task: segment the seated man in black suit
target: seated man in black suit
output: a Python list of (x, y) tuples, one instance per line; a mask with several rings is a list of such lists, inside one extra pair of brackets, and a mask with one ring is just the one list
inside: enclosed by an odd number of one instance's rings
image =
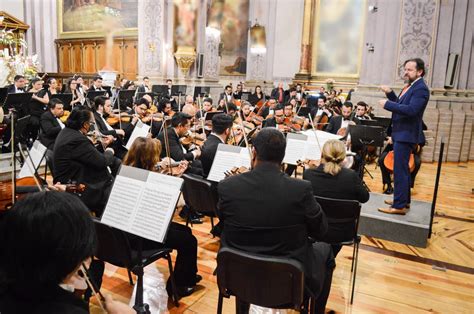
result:
[[(305, 266), (306, 285), (316, 297), (316, 313), (324, 313), (325, 307), (330, 289), (333, 269), (335, 265), (330, 246), (322, 242), (311, 243), (307, 237), (319, 238), (324, 235), (328, 227), (326, 218), (319, 205), (314, 199), (311, 184), (307, 181), (290, 178), (280, 170), (281, 164), (285, 154), (286, 142), (284, 135), (279, 131), (273, 128), (264, 128), (258, 133), (253, 142), (252, 170), (246, 173), (230, 177), (220, 182), (218, 186), (219, 201), (218, 206), (219, 217), (224, 225), (221, 240), (221, 245), (259, 254), (284, 257), (297, 260)], [(258, 197), (254, 195), (258, 190)]]
[[(86, 205), (98, 215), (102, 213), (112, 186), (113, 178), (109, 168), (113, 171), (117, 170), (120, 164), (117, 158), (114, 157), (114, 150), (111, 148), (106, 148), (104, 153), (99, 152), (92, 143), (86, 136), (94, 122), (92, 112), (84, 109), (82, 110), (73, 110), (70, 115), (66, 123), (66, 126), (59, 134), (54, 145), (54, 155), (53, 159), (54, 171), (54, 182), (60, 182), (64, 184), (70, 182), (81, 183), (86, 186), (85, 191), (81, 194), (81, 198)], [(107, 139), (101, 144), (105, 147), (112, 143)]]
[[(311, 182), (313, 189), (313, 193), (318, 196), (338, 199), (355, 200), (364, 203), (368, 201), (370, 196), (367, 190), (356, 172), (350, 169), (344, 168), (343, 164), (346, 157), (345, 147), (343, 142), (338, 140), (329, 140), (324, 145), (322, 149), (322, 156), (320, 166), (314, 169), (306, 169), (303, 174), (303, 179)], [(339, 242), (346, 241), (352, 238), (353, 234), (353, 229), (351, 224), (331, 224), (327, 232), (321, 240), (331, 242)], [(340, 244), (332, 246), (334, 256), (336, 256), (341, 248)]]
[(338, 116), (332, 116), (327, 127), (325, 131), (333, 134), (337, 134), (340, 129), (347, 129), (350, 123), (351, 124), (360, 124), (360, 123), (359, 119), (354, 119), (353, 117), (351, 118), (353, 107), (352, 103), (348, 102), (345, 102), (342, 107), (342, 115)]
[(40, 120), (41, 132), (39, 138), (40, 138), (40, 142), (50, 150), (53, 150), (55, 141), (57, 137), (60, 132), (65, 126), (60, 119), (63, 115), (64, 112), (62, 100), (54, 98), (49, 101), (48, 106), (48, 110), (42, 114)]
[(212, 132), (207, 138), (202, 148), (200, 159), (202, 164), (203, 172), (203, 176), (207, 177), (209, 173), (216, 154), (217, 148), (220, 143), (226, 144), (228, 138), (230, 134), (230, 129), (233, 124), (232, 117), (226, 114), (217, 114), (212, 119)]

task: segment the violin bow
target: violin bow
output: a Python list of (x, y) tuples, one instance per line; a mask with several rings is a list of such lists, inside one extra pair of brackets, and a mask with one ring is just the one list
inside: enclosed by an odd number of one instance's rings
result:
[(171, 164), (170, 150), (168, 134), (168, 130), (166, 126), (165, 126), (163, 130), (164, 134), (164, 139), (165, 145), (166, 155), (168, 159), (167, 167), (168, 169), (168, 174), (171, 175), (172, 175)]
[(251, 148), (250, 150), (249, 144), (245, 131), (245, 127), (243, 123), (243, 120), (240, 109), (238, 112), (238, 114), (240, 119), (240, 123), (242, 130), (246, 147), (247, 148), (249, 152), (250, 158), (252, 157)]
[(102, 302), (105, 301), (105, 298), (97, 287), (93, 282), (92, 278), (86, 267), (84, 263), (81, 263), (80, 269), (83, 273), (84, 275), (84, 279), (85, 279), (93, 294), (97, 299), (99, 305), (104, 312), (106, 312), (105, 308)]
[(318, 138), (317, 131), (315, 128), (311, 114), (309, 114), (309, 117), (308, 115), (310, 122), (310, 123), (312, 127), (313, 132), (314, 132), (318, 147), (320, 152), (322, 152), (321, 149), (320, 143)]

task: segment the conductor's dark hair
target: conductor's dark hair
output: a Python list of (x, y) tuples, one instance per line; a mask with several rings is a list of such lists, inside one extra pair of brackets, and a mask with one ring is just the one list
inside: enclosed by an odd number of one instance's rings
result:
[(104, 107), (106, 102), (108, 98), (109, 97), (103, 96), (96, 96), (94, 99), (94, 110), (97, 110), (99, 107), (100, 106)]
[(203, 99), (203, 103), (205, 102), (209, 102), (212, 106), (213, 102), (212, 98), (208, 97), (207, 97)]
[(80, 109), (76, 110), (72, 110), (66, 122), (66, 127), (76, 130), (80, 130), (84, 124), (84, 123), (89, 121), (91, 117), (91, 111), (87, 109)]
[(422, 73), (421, 76), (423, 77), (425, 74), (425, 65), (424, 61), (420, 58), (411, 58), (413, 59), (409, 59), (404, 62), (404, 66), (409, 62), (414, 62), (416, 65), (416, 70), (420, 71), (421, 69)]
[(188, 122), (192, 117), (192, 116), (182, 112), (178, 112), (172, 117), (171, 122), (172, 127), (185, 126)]
[(93, 222), (89, 212), (85, 205), (75, 195), (61, 192), (49, 191), (31, 194), (25, 198), (18, 201), (12, 209), (3, 218), (0, 222), (0, 286), (20, 287), (29, 286), (42, 287), (48, 285), (58, 285), (86, 259), (94, 254), (96, 243), (96, 235)]
[(225, 114), (221, 113), (223, 114), (218, 114), (213, 116), (212, 121), (212, 132), (216, 133), (216, 134), (220, 135), (224, 133), (226, 129), (229, 129), (233, 124), (233, 118), (229, 115)]
[(22, 79), (26, 78), (22, 75), (15, 75), (14, 78), (15, 83), (16, 82), (21, 79)]
[(48, 103), (48, 107), (49, 109), (53, 109), (55, 108), (57, 104), (61, 104), (64, 105), (64, 104), (61, 99), (55, 98), (51, 98), (53, 99), (50, 99)]
[(255, 137), (253, 140), (253, 144), (256, 151), (256, 154), (259, 161), (266, 161), (281, 164), (285, 154), (286, 145), (286, 141), (284, 136), (282, 132), (275, 128), (263, 128)]

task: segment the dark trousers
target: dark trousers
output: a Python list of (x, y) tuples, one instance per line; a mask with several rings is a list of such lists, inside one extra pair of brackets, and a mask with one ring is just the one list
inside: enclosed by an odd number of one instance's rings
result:
[(169, 227), (167, 235), (163, 244), (148, 240), (143, 240), (143, 248), (144, 250), (164, 247), (171, 248), (177, 251), (177, 255), (174, 270), (175, 281), (177, 286), (193, 286), (196, 284), (197, 264), (197, 240), (192, 233), (191, 229), (189, 227), (176, 223), (172, 222)]
[(394, 201), (392, 207), (398, 209), (405, 208), (407, 204), (411, 202), (410, 192), (411, 182), (411, 178), (409, 168), (409, 159), (413, 148), (413, 144), (404, 142), (399, 142), (395, 141), (394, 144)]

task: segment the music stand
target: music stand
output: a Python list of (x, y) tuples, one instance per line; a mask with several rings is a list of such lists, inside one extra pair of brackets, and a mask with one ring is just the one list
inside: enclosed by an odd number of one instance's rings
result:
[(222, 111), (216, 111), (214, 112), (206, 112), (205, 115), (205, 120), (211, 120), (212, 122), (212, 118), (216, 115), (221, 114), (224, 112)]
[(70, 110), (72, 109), (71, 104), (73, 98), (73, 94), (72, 93), (69, 93), (65, 94), (55, 94), (51, 95), (51, 99), (56, 98), (54, 99), (58, 99), (63, 103), (65, 111), (66, 110)]
[(90, 104), (94, 102), (95, 97), (100, 96), (105, 96), (107, 92), (107, 91), (103, 90), (105, 91), (91, 91), (87, 92), (86, 97), (87, 102), (88, 100), (88, 105), (91, 109), (92, 106)]
[(308, 107), (299, 107), (297, 110), (297, 115), (303, 117), (308, 117), (309, 113), (310, 115), (311, 109)]
[(3, 87), (5, 88), (0, 88), (0, 105), (1, 105), (5, 102), (8, 92), (8, 87)]
[(167, 93), (168, 86), (166, 85), (152, 85), (152, 89), (151, 87), (152, 92), (159, 96), (161, 96)]
[[(10, 146), (12, 150), (12, 154), (11, 161), (13, 166), (12, 169), (12, 204), (14, 204), (16, 200), (16, 153), (18, 149), (16, 143), (23, 144), (26, 142), (26, 138), (23, 136), (26, 130), (30, 119), (30, 115), (25, 116), (15, 120), (15, 116), (16, 115), (12, 114), (11, 123), (11, 133)], [(25, 162), (20, 154), (20, 163)], [(18, 95), (16, 94), (8, 94), (11, 95)], [(19, 144), (18, 147), (22, 147)]]
[(355, 125), (349, 125), (348, 130), (351, 137), (351, 142), (353, 146), (358, 144), (362, 145), (361, 154), (362, 159), (361, 164), (359, 171), (359, 176), (363, 181), (363, 177), (365, 170), (371, 178), (373, 178), (369, 171), (365, 168), (366, 163), (365, 162), (367, 154), (367, 145), (373, 145), (377, 147), (382, 147), (386, 136), (383, 127), (377, 126)]
[(384, 127), (386, 130), (391, 124), (391, 118), (383, 117), (379, 117), (375, 116), (374, 115), (373, 120), (377, 121), (378, 125)]
[(16, 111), (17, 117), (18, 118), (24, 117), (27, 113), (27, 108), (33, 94), (34, 93), (9, 93), (6, 98), (4, 106), (7, 111), (10, 109), (14, 109)]
[(103, 84), (102, 88), (105, 89), (108, 96), (109, 97), (113, 96), (112, 95), (112, 87), (110, 86), (104, 86)]
[(155, 95), (153, 92), (137, 92), (135, 100), (137, 101), (143, 97), (144, 95), (148, 95), (153, 99)]
[(135, 90), (119, 90), (116, 99), (115, 103), (113, 104), (113, 108), (117, 108), (120, 110), (126, 110), (133, 107), (133, 99), (135, 92)]
[(174, 96), (179, 96), (184, 95), (186, 94), (187, 86), (188, 85), (173, 85), (171, 89), (171, 95)]
[(198, 98), (199, 97), (209, 97), (210, 91), (210, 87), (196, 86), (194, 89), (194, 99)]

